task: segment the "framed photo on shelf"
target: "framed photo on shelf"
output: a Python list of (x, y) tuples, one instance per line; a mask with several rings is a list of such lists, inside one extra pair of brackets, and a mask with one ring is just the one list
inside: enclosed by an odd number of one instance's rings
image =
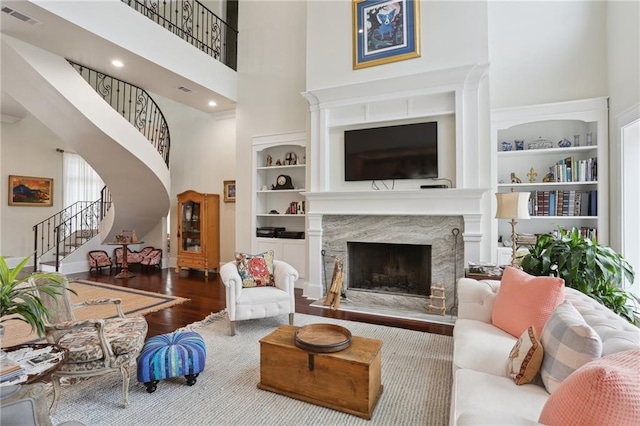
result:
[(353, 0), (353, 68), (357, 69), (420, 57), (420, 1), (408, 0)]
[(9, 175), (9, 180), (8, 203), (12, 206), (34, 206), (49, 207), (53, 206), (53, 178), (32, 177)]
[(224, 202), (231, 203), (235, 203), (236, 199), (236, 185), (235, 180), (228, 180), (223, 182), (224, 190)]

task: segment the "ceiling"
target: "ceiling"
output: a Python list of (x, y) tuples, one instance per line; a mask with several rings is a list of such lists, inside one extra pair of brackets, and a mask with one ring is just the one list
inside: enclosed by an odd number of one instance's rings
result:
[[(9, 14), (0, 12), (0, 33), (16, 38), (54, 53), (72, 61), (138, 86), (146, 90), (204, 112), (211, 113), (235, 109), (235, 102), (215, 92), (164, 68), (69, 22), (39, 7), (31, 2), (19, 1), (2, 1), (2, 7), (6, 6), (36, 20), (25, 22)], [(26, 110), (2, 90), (0, 109), (2, 115), (21, 118), (26, 115)], [(125, 63), (125, 67), (117, 68), (110, 63), (116, 57)], [(189, 94), (177, 89), (182, 86), (191, 89)], [(212, 100), (218, 104), (215, 108), (207, 104)]]

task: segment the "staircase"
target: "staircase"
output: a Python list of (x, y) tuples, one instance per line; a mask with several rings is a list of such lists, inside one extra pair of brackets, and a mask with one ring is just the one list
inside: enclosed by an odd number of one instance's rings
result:
[(40, 269), (46, 271), (59, 271), (61, 263), (64, 259), (93, 238), (99, 234), (99, 226), (111, 206), (110, 193), (105, 186), (101, 192), (101, 198), (94, 202), (77, 202), (33, 226), (34, 236), (34, 261), (33, 268), (34, 272)]
[[(2, 67), (3, 89), (87, 161), (100, 176), (110, 190), (113, 209), (100, 223), (99, 232), (101, 242), (110, 241), (123, 229), (136, 229), (140, 235), (144, 235), (154, 228), (167, 214), (170, 204), (169, 192), (170, 178), (168, 167), (168, 138), (162, 137), (151, 142), (135, 127), (103, 99), (64, 58), (7, 36), (2, 36), (3, 62), (11, 62), (11, 67)], [(163, 125), (153, 124), (153, 129), (159, 129)], [(63, 234), (65, 242), (72, 234)]]

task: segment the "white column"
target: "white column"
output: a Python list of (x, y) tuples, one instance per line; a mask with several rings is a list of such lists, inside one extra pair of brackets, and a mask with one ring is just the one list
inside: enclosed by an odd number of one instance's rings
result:
[[(322, 249), (322, 238), (323, 234), (322, 225), (322, 214), (308, 213), (307, 218), (308, 227), (306, 235), (308, 242), (308, 269), (307, 280), (304, 285), (304, 290), (303, 295), (308, 298), (313, 299), (319, 299), (323, 297), (324, 288), (322, 284), (322, 257), (321, 253)], [(310, 209), (313, 206), (309, 205)]]

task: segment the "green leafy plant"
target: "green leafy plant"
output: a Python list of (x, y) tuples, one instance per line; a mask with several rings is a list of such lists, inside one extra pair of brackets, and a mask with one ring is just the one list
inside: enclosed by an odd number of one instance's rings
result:
[(635, 274), (631, 265), (619, 254), (609, 247), (598, 244), (595, 238), (583, 237), (578, 229), (574, 227), (570, 230), (559, 229), (557, 235), (543, 234), (538, 236), (535, 244), (521, 260), (521, 266), (524, 271), (532, 275), (541, 276), (553, 275), (564, 279), (566, 286), (576, 289), (596, 300), (633, 324), (638, 324), (637, 305), (634, 297), (624, 289), (624, 278), (633, 284)]
[[(0, 255), (0, 327), (4, 321), (17, 320), (25, 322), (31, 326), (32, 330), (37, 332), (40, 337), (45, 334), (45, 319), (49, 317), (49, 312), (41, 300), (40, 295), (45, 294), (54, 297), (66, 290), (61, 275), (54, 273), (24, 273), (22, 270), (30, 258), (30, 256), (25, 257), (13, 270), (9, 268), (4, 258)], [(36, 285), (30, 285), (26, 282), (32, 278), (37, 280)], [(72, 289), (68, 290), (75, 293)]]

